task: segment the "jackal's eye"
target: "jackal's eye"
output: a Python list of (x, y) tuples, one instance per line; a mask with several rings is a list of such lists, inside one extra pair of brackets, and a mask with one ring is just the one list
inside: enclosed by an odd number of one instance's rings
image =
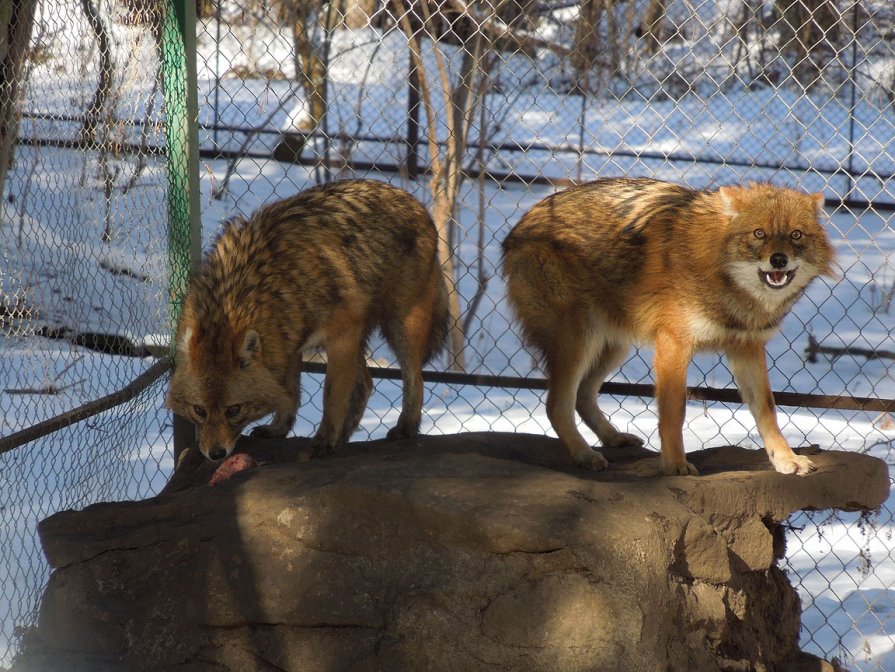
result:
[(755, 238), (760, 240), (765, 238), (766, 236), (766, 232), (762, 229), (754, 229), (753, 234)]
[(239, 404), (230, 406), (225, 409), (225, 415), (227, 419), (231, 420), (238, 416), (242, 407)]
[(802, 231), (795, 229), (797, 230), (793, 230), (790, 234), (790, 238), (793, 240), (799, 240), (803, 235)]
[(207, 413), (205, 409), (198, 405), (194, 405), (193, 410), (196, 416), (200, 419), (204, 419), (207, 417)]

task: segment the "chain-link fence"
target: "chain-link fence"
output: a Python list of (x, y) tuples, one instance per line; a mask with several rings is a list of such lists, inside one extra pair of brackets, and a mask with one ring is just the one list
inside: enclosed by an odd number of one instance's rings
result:
[(166, 354), (168, 333), (170, 182), (159, 40), (150, 28), (159, 22), (148, 3), (15, 0), (0, 7), (0, 125), (3, 200), (0, 204), (0, 643), (0, 667), (10, 664), (23, 628), (33, 624), (48, 570), (36, 534), (37, 521), (57, 511), (110, 500), (151, 496), (163, 486), (172, 467), (171, 420), (159, 402), (164, 394), (166, 362), (152, 355)]
[[(512, 325), (499, 272), (500, 243), (524, 211), (560, 186), (605, 176), (646, 175), (697, 187), (762, 179), (825, 194), (841, 279), (814, 283), (769, 345), (768, 360), (784, 433), (790, 442), (869, 452), (895, 466), (893, 422), (887, 413), (813, 407), (837, 397), (895, 399), (890, 373), (892, 324), (895, 133), (895, 9), (890, 2), (819, 0), (580, 0), (440, 0), (199, 0), (196, 30), (202, 238), (207, 243), (223, 219), (320, 182), (361, 175), (399, 184), (426, 202), (451, 245), (456, 319), (463, 337), (429, 368), (453, 372), (427, 384), (423, 432), (440, 433), (474, 430), (550, 432), (541, 391), (525, 384), (543, 376)], [(21, 79), (22, 119), (3, 204), (0, 315), (4, 353), (0, 411), (3, 436), (122, 388), (154, 364), (149, 355), (168, 342), (169, 148), (159, 53), (161, 0), (41, 0), (37, 7)], [(9, 572), (0, 589), (0, 625), (8, 662), (15, 649), (14, 625), (29, 625), (46, 572), (33, 538), (33, 522), (55, 510), (104, 498), (140, 497), (153, 492), (171, 469), (169, 418), (162, 408), (163, 379), (119, 408), (0, 455), (0, 566)], [(845, 514), (793, 517), (786, 564), (803, 600), (803, 648), (861, 670), (895, 670), (895, 527), (891, 501), (871, 520)], [(700, 354), (687, 379), (707, 401), (687, 406), (686, 446), (756, 444), (753, 419), (741, 406), (723, 402), (732, 377), (719, 355)], [(600, 403), (616, 425), (658, 446), (655, 406), (651, 398), (618, 394)], [(400, 382), (380, 378), (356, 438), (379, 437), (396, 421)], [(307, 374), (296, 434), (310, 435), (320, 418), (321, 377)], [(610, 380), (617, 392), (651, 382), (650, 351), (640, 350)], [(373, 365), (393, 366), (392, 354), (377, 340), (370, 355)]]

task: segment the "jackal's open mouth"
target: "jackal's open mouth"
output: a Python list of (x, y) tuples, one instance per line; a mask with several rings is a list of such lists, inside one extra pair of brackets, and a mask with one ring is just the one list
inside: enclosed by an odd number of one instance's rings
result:
[(787, 286), (792, 280), (795, 274), (795, 269), (787, 271), (778, 270), (766, 271), (759, 269), (758, 273), (761, 280), (771, 289), (781, 289)]

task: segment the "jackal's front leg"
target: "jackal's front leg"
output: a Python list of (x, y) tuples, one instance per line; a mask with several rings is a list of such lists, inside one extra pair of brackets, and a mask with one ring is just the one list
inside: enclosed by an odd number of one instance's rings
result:
[(356, 366), (357, 378), (350, 396), (341, 443), (347, 442), (361, 422), (372, 388), (372, 378), (366, 364), (366, 358), (362, 350), (358, 355), (358, 361)]
[(756, 421), (758, 430), (770, 460), (775, 470), (782, 473), (804, 475), (814, 471), (816, 467), (809, 458), (795, 454), (783, 436), (777, 423), (775, 404), (768, 377), (764, 344), (758, 342), (729, 347), (726, 351), (733, 375), (742, 397)]
[(285, 437), (294, 425), (300, 402), (300, 382), (302, 363), (302, 352), (298, 351), (291, 356), (284, 373), (284, 378), (280, 381), (286, 393), (283, 397), (276, 400), (271, 424), (257, 426), (251, 431), (252, 435), (267, 438), (278, 438)]
[(697, 469), (686, 460), (683, 442), (683, 428), (686, 406), (686, 375), (693, 349), (674, 334), (660, 333), (656, 337), (654, 366), (655, 380), (655, 390), (658, 406), (662, 469), (665, 475), (698, 475)]
[(360, 326), (356, 324), (342, 324), (335, 337), (327, 339), (326, 345), (327, 361), (327, 368), (324, 386), (323, 414), (319, 428), (312, 442), (312, 457), (333, 453), (347, 441), (346, 431), (348, 422), (359, 421), (359, 414), (351, 409), (352, 393), (357, 386), (360, 378), (358, 367), (362, 361), (363, 344)]

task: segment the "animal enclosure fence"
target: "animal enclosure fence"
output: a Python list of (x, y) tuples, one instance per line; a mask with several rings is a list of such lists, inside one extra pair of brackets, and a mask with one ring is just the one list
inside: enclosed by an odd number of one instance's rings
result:
[[(174, 296), (201, 238), (181, 230), (199, 210), (202, 240), (206, 245), (222, 220), (316, 183), (354, 176), (374, 177), (406, 188), (428, 204), (451, 248), (455, 331), (446, 355), (429, 365), (423, 432), (440, 433), (474, 430), (551, 432), (543, 410), (543, 376), (512, 325), (499, 272), (500, 242), (526, 209), (558, 187), (609, 175), (651, 176), (701, 187), (763, 179), (825, 194), (841, 278), (814, 283), (769, 346), (768, 361), (784, 432), (791, 442), (870, 452), (894, 467), (891, 369), (895, 136), (895, 11), (889, 2), (624, 0), (620, 2), (413, 0), (209, 0), (196, 2), (198, 17), (177, 40), (170, 3), (163, 0), (17, 0), (6, 20), (7, 37), (32, 19), (15, 84), (1, 81), (0, 102), (19, 123), (0, 208), (0, 596), (0, 665), (9, 664), (34, 614), (47, 573), (35, 536), (35, 522), (57, 510), (107, 499), (141, 498), (158, 491), (173, 468), (173, 428), (162, 402)], [(895, 525), (891, 501), (871, 520), (840, 513), (791, 519), (786, 565), (803, 599), (803, 648), (861, 670), (895, 669)], [(737, 403), (723, 359), (704, 353), (692, 365), (685, 442), (690, 446), (756, 443), (752, 418)], [(617, 424), (659, 446), (647, 350), (639, 350), (609, 382), (604, 408)], [(396, 418), (400, 392), (390, 352), (374, 340), (369, 358), (377, 386), (356, 439), (381, 437)], [(295, 432), (307, 436), (319, 421), (321, 377), (312, 364)], [(197, 137), (180, 124), (188, 117), (189, 55), (196, 53)]]

